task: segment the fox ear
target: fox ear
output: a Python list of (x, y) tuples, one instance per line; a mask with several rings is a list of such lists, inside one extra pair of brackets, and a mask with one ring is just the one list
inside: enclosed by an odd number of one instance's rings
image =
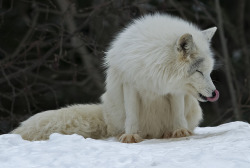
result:
[(178, 39), (177, 44), (177, 51), (181, 53), (183, 55), (181, 56), (188, 57), (192, 51), (194, 46), (193, 39), (192, 35), (187, 33), (183, 35)]
[(202, 31), (203, 34), (209, 42), (210, 42), (215, 33), (217, 29), (217, 27), (213, 27)]

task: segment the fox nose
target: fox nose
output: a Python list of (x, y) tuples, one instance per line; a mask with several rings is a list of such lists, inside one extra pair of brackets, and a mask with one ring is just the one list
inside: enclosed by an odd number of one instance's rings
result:
[(214, 90), (212, 93), (212, 97), (213, 99), (216, 95), (216, 92)]
[(220, 91), (216, 90), (212, 92), (212, 97), (207, 97), (207, 101), (213, 102), (218, 100), (219, 96), (219, 92)]

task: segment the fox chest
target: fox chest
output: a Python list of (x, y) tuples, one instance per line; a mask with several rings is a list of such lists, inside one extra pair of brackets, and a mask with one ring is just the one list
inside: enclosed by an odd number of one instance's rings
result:
[(153, 100), (143, 99), (141, 99), (140, 109), (139, 116), (139, 133), (142, 137), (147, 138), (160, 138), (166, 130), (170, 130), (172, 125), (171, 123), (172, 119), (172, 115), (171, 106), (169, 99), (165, 97), (161, 97)]

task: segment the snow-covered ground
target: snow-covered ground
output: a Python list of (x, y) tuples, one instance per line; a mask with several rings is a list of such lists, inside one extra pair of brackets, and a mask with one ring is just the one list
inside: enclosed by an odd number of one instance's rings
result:
[(216, 127), (196, 128), (195, 135), (187, 138), (171, 139), (146, 140), (137, 144), (124, 144), (120, 143), (114, 138), (103, 140), (86, 139), (77, 135), (68, 135), (52, 134), (49, 141), (39, 141), (31, 142), (22, 140), (20, 136), (7, 134), (0, 136), (0, 168), (100, 168), (144, 168), (151, 167), (178, 168), (183, 167), (187, 168), (191, 167), (204, 168), (250, 168), (250, 125), (242, 122), (233, 122)]

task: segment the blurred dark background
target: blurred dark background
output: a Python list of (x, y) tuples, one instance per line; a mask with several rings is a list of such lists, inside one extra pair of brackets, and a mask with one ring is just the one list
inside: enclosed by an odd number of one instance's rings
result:
[(83, 103), (94, 103), (99, 102), (99, 97), (104, 91), (104, 69), (102, 65), (104, 54), (109, 44), (118, 32), (133, 19), (146, 14), (157, 12), (166, 13), (182, 17), (198, 25), (203, 29), (215, 26), (219, 27), (212, 41), (216, 60), (216, 68), (211, 75), (217, 88), (220, 92), (220, 100), (214, 103), (201, 103), (204, 111), (204, 121), (201, 126), (213, 126), (236, 120), (250, 121), (250, 33), (250, 1), (244, 0), (160, 0), (17, 0), (0, 0), (0, 134), (7, 133), (17, 126), (21, 122), (37, 112), (63, 107), (70, 104)]

